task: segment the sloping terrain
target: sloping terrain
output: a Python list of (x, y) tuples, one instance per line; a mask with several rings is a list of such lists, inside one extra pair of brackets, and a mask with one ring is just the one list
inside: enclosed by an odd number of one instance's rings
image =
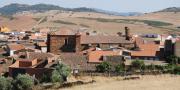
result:
[[(60, 9), (62, 7), (55, 7), (47, 9), (46, 6), (42, 5), (41, 9), (40, 7), (41, 5), (35, 8), (39, 8), (40, 11), (44, 9), (48, 11), (40, 12), (34, 12), (30, 11), (24, 12), (19, 12), (13, 15), (13, 17), (11, 16), (6, 16), (0, 17), (0, 26), (6, 26), (10, 28), (12, 30), (19, 30), (17, 31), (28, 30), (37, 29), (46, 27), (48, 28), (57, 29), (60, 27), (65, 26), (77, 29), (80, 28), (98, 32), (111, 33), (124, 32), (124, 27), (127, 26), (130, 28), (132, 33), (136, 33), (139, 34), (139, 32), (144, 33), (160, 33), (158, 34), (167, 33), (174, 33), (179, 34), (180, 30), (180, 12), (167, 12), (163, 11), (151, 13), (146, 14), (138, 16), (117, 16), (108, 14), (98, 13), (91, 10), (86, 11), (87, 7), (85, 10), (84, 8), (74, 9), (75, 10), (79, 10), (78, 12), (70, 11), (55, 10), (52, 8), (56, 8)], [(30, 6), (22, 5), (22, 7), (30, 7), (34, 10), (35, 9)]]
[(31, 18), (33, 17), (29, 16), (16, 16), (12, 18), (2, 17), (1, 16), (0, 22), (0, 26), (4, 26), (10, 28), (12, 30), (16, 31), (20, 31), (31, 30), (32, 29), (35, 24), (36, 26), (36, 21)]

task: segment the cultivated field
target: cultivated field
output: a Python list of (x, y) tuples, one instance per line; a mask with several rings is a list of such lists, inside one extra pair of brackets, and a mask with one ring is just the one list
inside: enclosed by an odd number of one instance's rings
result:
[(129, 80), (123, 81), (121, 77), (114, 77), (110, 78), (106, 77), (93, 77), (93, 80), (96, 80), (96, 82), (92, 84), (85, 85), (75, 86), (71, 88), (59, 89), (62, 90), (180, 90), (180, 76), (168, 75), (162, 75), (152, 76), (148, 75), (146, 76), (139, 76), (142, 77), (138, 80)]

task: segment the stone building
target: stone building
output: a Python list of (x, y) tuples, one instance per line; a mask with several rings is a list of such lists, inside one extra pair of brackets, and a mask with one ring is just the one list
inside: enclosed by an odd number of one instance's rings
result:
[(47, 45), (48, 52), (54, 53), (58, 54), (56, 53), (63, 52), (76, 52), (80, 51), (80, 35), (77, 33), (72, 31), (71, 29), (67, 28), (61, 28), (60, 30), (56, 32), (52, 32), (48, 34)]
[[(67, 28), (61, 28), (60, 30), (56, 32), (52, 32), (48, 34), (47, 44), (48, 52), (54, 53), (57, 54), (63, 52), (79, 52), (93, 47), (97, 47), (103, 49), (107, 49), (115, 47), (124, 47), (130, 49), (134, 47), (134, 42), (130, 40), (129, 39), (130, 39), (129, 34), (129, 30), (127, 34), (128, 34), (127, 37), (125, 37), (117, 35), (92, 35), (82, 32), (81, 32)], [(128, 37), (128, 40), (127, 38)]]

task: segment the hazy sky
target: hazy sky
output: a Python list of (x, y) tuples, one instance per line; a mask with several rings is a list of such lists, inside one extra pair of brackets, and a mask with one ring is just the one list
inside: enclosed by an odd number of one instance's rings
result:
[(0, 7), (1, 7), (8, 4), (13, 3), (30, 4), (36, 4), (40, 3), (51, 4), (58, 5), (64, 7), (72, 8), (77, 7), (85, 7), (96, 8), (106, 10), (120, 12), (150, 12), (160, 10), (169, 7), (180, 7), (180, 0), (0, 0)]

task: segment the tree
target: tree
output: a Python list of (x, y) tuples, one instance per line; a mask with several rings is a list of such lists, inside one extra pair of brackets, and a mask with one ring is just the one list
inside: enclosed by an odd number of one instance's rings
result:
[(40, 83), (45, 82), (46, 83), (51, 81), (51, 78), (49, 76), (51, 75), (43, 73), (41, 80), (40, 78)]
[(174, 74), (176, 74), (180, 75), (180, 66), (176, 66), (174, 69)]
[(26, 74), (22, 75), (23, 74), (19, 74), (15, 79), (13, 83), (14, 85), (14, 89), (17, 90), (27, 90), (32, 89), (32, 88), (34, 84), (34, 80), (33, 79), (30, 75)]
[(152, 71), (156, 69), (156, 66), (153, 64), (145, 66), (147, 67), (147, 69)]
[(55, 67), (55, 71), (56, 69), (58, 73), (62, 76), (63, 80), (63, 81), (67, 81), (67, 77), (70, 75), (71, 71), (70, 67), (64, 64), (59, 64)]
[(179, 60), (180, 59), (176, 56), (172, 55), (168, 57), (167, 57), (166, 61), (171, 64), (178, 64)]
[(111, 64), (107, 62), (102, 62), (102, 63), (96, 66), (96, 70), (99, 72), (109, 72), (111, 69)]
[(124, 72), (125, 70), (124, 66), (121, 64), (119, 64), (115, 66), (115, 72), (119, 74)]
[(136, 69), (142, 70), (143, 69), (145, 65), (144, 61), (140, 60), (134, 60), (136, 61), (132, 61), (131, 66)]
[(8, 78), (6, 78), (2, 76), (0, 76), (0, 90), (11, 90), (12, 89), (12, 85), (11, 84), (12, 80)]
[(59, 73), (57, 70), (55, 70), (52, 72), (51, 81), (54, 83), (58, 82), (62, 83), (63, 82), (63, 78)]

